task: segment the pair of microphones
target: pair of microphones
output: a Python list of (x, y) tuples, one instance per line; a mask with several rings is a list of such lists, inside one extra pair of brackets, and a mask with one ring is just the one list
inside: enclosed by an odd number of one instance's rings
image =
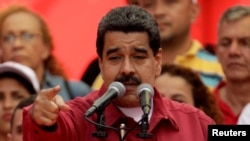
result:
[[(110, 84), (107, 91), (100, 97), (96, 100), (94, 102), (90, 108), (85, 112), (84, 116), (87, 117), (88, 117), (94, 114), (99, 109), (105, 109), (105, 108), (112, 100), (116, 98), (122, 98), (126, 91), (125, 87), (121, 82), (117, 82), (115, 81)], [(142, 83), (142, 84), (138, 86), (137, 91), (137, 96), (139, 97), (140, 103), (142, 109), (144, 114), (147, 115), (150, 113), (151, 107), (151, 101), (153, 97), (154, 93), (152, 86), (146, 83)]]

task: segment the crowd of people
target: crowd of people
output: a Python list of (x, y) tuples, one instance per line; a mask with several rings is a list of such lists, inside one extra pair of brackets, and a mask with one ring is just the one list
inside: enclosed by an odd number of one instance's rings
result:
[[(127, 5), (114, 8), (104, 15), (98, 25), (96, 41), (96, 50), (98, 57), (90, 63), (88, 69), (84, 72), (81, 80), (75, 81), (68, 79), (60, 61), (53, 54), (53, 40), (47, 25), (41, 16), (23, 5), (14, 5), (0, 11), (0, 141), (15, 141), (54, 140), (71, 141), (90, 140), (132, 140), (143, 139), (163, 141), (167, 140), (208, 141), (208, 125), (225, 124), (250, 124), (249, 112), (250, 96), (248, 92), (250, 88), (250, 32), (250, 6), (236, 5), (225, 10), (220, 19), (217, 31), (217, 42), (212, 53), (204, 48), (199, 41), (191, 37), (191, 26), (199, 14), (199, 3), (195, 0), (182, 0), (167, 2), (163, 0), (127, 0)], [(113, 82), (118, 82), (114, 87)]]

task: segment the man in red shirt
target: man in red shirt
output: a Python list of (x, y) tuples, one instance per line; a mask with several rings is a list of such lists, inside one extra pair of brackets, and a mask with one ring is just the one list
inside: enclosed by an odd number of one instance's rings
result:
[(221, 18), (219, 25), (218, 32), (218, 45), (216, 48), (216, 52), (219, 60), (222, 65), (226, 77), (226, 81), (221, 82), (218, 86), (214, 93), (217, 97), (221, 110), (224, 116), (224, 124), (236, 124), (240, 113), (245, 105), (250, 102), (250, 49), (250, 6), (234, 6), (225, 11)]
[[(59, 86), (40, 92), (33, 105), (24, 109), (23, 128), (23, 136), (25, 141), (45, 140), (76, 141), (99, 141), (126, 140), (130, 141), (141, 140), (146, 137), (148, 141), (207, 141), (208, 125), (215, 122), (201, 111), (189, 105), (175, 102), (161, 97), (159, 93), (155, 88), (152, 90), (154, 94), (152, 101), (148, 103), (147, 107), (151, 107), (149, 113), (144, 112), (141, 107), (142, 100), (137, 96), (137, 89), (140, 84), (146, 83), (154, 87), (155, 79), (161, 73), (161, 67), (162, 51), (160, 47), (160, 36), (156, 21), (148, 12), (141, 8), (136, 6), (126, 6), (113, 9), (105, 15), (99, 24), (96, 43), (99, 60), (99, 64), (104, 83), (100, 90), (91, 93), (84, 97), (80, 97), (65, 103), (57, 93), (61, 90)], [(115, 80), (124, 85), (126, 92), (121, 98), (114, 99), (104, 108), (99, 108), (95, 114), (83, 117), (86, 112), (98, 98), (105, 94), (108, 88)], [(99, 122), (97, 126), (92, 122)]]

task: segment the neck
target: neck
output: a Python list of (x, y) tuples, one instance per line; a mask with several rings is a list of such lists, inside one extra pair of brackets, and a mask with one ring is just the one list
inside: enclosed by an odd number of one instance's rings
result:
[(236, 82), (238, 83), (228, 81), (226, 85), (223, 89), (221, 89), (220, 93), (222, 98), (224, 102), (226, 102), (235, 114), (238, 115), (244, 107), (246, 104), (250, 102), (250, 81), (248, 82), (245, 81), (241, 83)]
[(186, 37), (175, 38), (177, 39), (172, 39), (167, 41), (163, 41), (161, 45), (162, 45), (162, 51), (163, 49), (162, 57), (163, 55), (162, 63), (165, 64), (170, 64), (174, 63), (176, 56), (184, 54), (189, 50), (192, 44), (192, 40), (190, 36), (184, 36)]

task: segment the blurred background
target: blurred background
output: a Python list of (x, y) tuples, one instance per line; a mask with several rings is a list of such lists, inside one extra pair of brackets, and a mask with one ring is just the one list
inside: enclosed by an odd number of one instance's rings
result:
[[(107, 13), (111, 9), (118, 6), (126, 5), (126, 0), (0, 0), (0, 10), (5, 7), (11, 4), (20, 3), (28, 6), (34, 10), (44, 18), (48, 24), (52, 34), (54, 40), (55, 48), (55, 53), (58, 58), (63, 64), (66, 71), (70, 79), (80, 79), (83, 73), (88, 65), (97, 55), (95, 51), (95, 41), (97, 28), (99, 21), (103, 15)], [(214, 46), (216, 41), (216, 33), (217, 23), (220, 16), (225, 9), (233, 5), (242, 4), (246, 5), (250, 5), (250, 0), (198, 0), (201, 7), (201, 12), (197, 20), (193, 25), (192, 30), (192, 36), (202, 42), (205, 47), (209, 45)]]

